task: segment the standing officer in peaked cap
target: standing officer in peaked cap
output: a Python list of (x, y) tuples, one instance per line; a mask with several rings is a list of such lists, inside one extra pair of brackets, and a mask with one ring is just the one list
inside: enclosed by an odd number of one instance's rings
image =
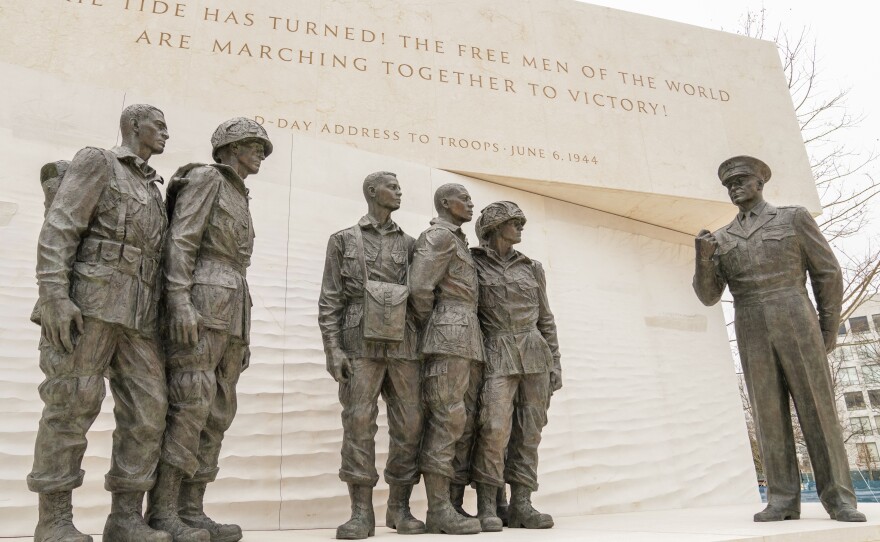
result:
[[(739, 212), (732, 222), (714, 233), (702, 229), (695, 240), (696, 267), (693, 285), (698, 298), (707, 306), (718, 302), (726, 285), (734, 298), (736, 335), (749, 397), (753, 409), (768, 488), (768, 506), (753, 517), (758, 522), (800, 518), (800, 480), (788, 398), (793, 399), (815, 473), (819, 498), (832, 519), (843, 521), (865, 521), (865, 516), (857, 510), (841, 429), (837, 417), (827, 356), (835, 347), (843, 294), (842, 273), (832, 250), (807, 210), (799, 206), (775, 207), (763, 200), (762, 190), (771, 173), (768, 165), (753, 157), (739, 155), (722, 163), (717, 174)], [(811, 304), (804, 284), (808, 273), (817, 305)]]
[(243, 537), (238, 525), (218, 524), (204, 514), (203, 499), (207, 484), (216, 479), (221, 442), (236, 413), (236, 385), (241, 372), (250, 364), (249, 340), (251, 300), (246, 277), (253, 249), (254, 234), (245, 179), (259, 172), (262, 161), (274, 150), (264, 129), (254, 121), (246, 118), (235, 118), (220, 124), (211, 139), (215, 164), (191, 164), (178, 169), (168, 187), (167, 204), (170, 223), (163, 259), (166, 282), (164, 303), (167, 316), (164, 323), (168, 369), (169, 409), (156, 486), (150, 494), (148, 515), (151, 526), (171, 533), (175, 542), (235, 542)]

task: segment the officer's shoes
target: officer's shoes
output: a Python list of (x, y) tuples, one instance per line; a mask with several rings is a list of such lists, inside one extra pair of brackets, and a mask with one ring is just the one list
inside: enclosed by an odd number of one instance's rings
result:
[(866, 516), (851, 506), (844, 505), (834, 511), (830, 512), (831, 519), (843, 522), (866, 522)]
[(769, 522), (789, 520), (798, 520), (800, 517), (800, 512), (797, 510), (788, 509), (772, 505), (768, 505), (764, 510), (755, 514), (754, 519), (755, 522)]

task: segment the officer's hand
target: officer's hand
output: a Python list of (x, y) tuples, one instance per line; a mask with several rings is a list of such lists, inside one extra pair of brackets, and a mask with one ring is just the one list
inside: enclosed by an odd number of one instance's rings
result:
[(831, 330), (829, 331), (823, 331), (823, 338), (825, 346), (826, 354), (830, 354), (836, 346), (837, 338), (837, 330)]
[(333, 377), (335, 381), (342, 383), (347, 383), (351, 368), (349, 359), (347, 355), (341, 348), (336, 347), (331, 349), (327, 352), (326, 359), (326, 366), (327, 370)]
[(78, 333), (82, 334), (84, 330), (81, 311), (68, 297), (44, 301), (41, 306), (42, 314), (42, 330), (45, 337), (57, 350), (71, 353), (75, 345), (75, 339), (71, 333), (71, 324), (75, 325)]
[(181, 304), (169, 307), (170, 318), (169, 327), (170, 338), (174, 343), (187, 346), (194, 346), (198, 344), (198, 328), (201, 318), (192, 303), (181, 303)]
[(562, 388), (562, 378), (561, 371), (553, 369), (550, 373), (550, 380), (551, 394), (558, 390)]
[(718, 246), (717, 240), (709, 230), (704, 229), (700, 231), (695, 239), (695, 245), (697, 257), (698, 259), (707, 260), (711, 259), (715, 252)]

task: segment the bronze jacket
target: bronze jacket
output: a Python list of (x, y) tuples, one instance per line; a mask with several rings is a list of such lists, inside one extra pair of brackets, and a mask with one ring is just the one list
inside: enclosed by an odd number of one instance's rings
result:
[(410, 293), (409, 307), (418, 325), (423, 325), (421, 344), (421, 354), (447, 354), (479, 361), (483, 361), (482, 339), (477, 312), (478, 280), (474, 261), (468, 249), (466, 238), (460, 227), (439, 218), (431, 220), (431, 225), (420, 237), (416, 243), (409, 279)]
[(546, 290), (546, 278), (541, 264), (516, 251), (509, 260), (502, 260), (494, 250), (485, 247), (471, 248), (479, 278), (479, 303), (478, 312), (484, 339), (485, 375), (509, 375), (538, 373), (560, 369), (560, 356), (555, 321), (549, 306)]
[(352, 358), (418, 359), (418, 339), (414, 324), (408, 319), (404, 340), (401, 344), (388, 344), (364, 340), (361, 325), (363, 313), (364, 280), (362, 268), (358, 254), (354, 228), (361, 228), (364, 241), (365, 260), (370, 280), (399, 284), (406, 284), (408, 266), (412, 258), (414, 239), (405, 233), (392, 220), (382, 228), (368, 216), (363, 216), (356, 225), (333, 234), (329, 239), (319, 300), (318, 318), (325, 349), (340, 347)]
[(695, 292), (704, 304), (712, 305), (718, 302), (726, 284), (730, 289), (736, 307), (795, 296), (807, 296), (805, 281), (809, 273), (823, 333), (837, 333), (840, 318), (843, 290), (841, 270), (832, 250), (808, 211), (801, 207), (775, 207), (764, 201), (747, 232), (737, 219), (714, 233), (719, 245), (712, 259), (707, 261), (698, 260), (693, 283)]
[(167, 218), (160, 191), (155, 183), (164, 182), (154, 169), (124, 147), (115, 147), (109, 151), (88, 147), (79, 151), (73, 159), (46, 217), (40, 234), (37, 255), (37, 276), (41, 301), (69, 297), (80, 309), (84, 316), (122, 325), (148, 335), (155, 332), (159, 295), (156, 282), (161, 248), (167, 224)]
[(249, 207), (248, 191), (242, 180), (232, 168), (221, 164), (190, 164), (179, 169), (170, 182), (167, 197), (170, 224), (164, 255), (166, 302), (170, 307), (191, 302), (199, 314), (205, 327), (225, 331), (249, 343), (251, 299), (246, 278), (246, 271), (250, 264), (255, 235)]

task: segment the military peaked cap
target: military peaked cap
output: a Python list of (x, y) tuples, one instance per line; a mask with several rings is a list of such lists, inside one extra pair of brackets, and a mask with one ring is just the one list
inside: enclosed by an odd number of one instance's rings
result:
[(762, 179), (765, 183), (768, 182), (771, 176), (771, 170), (764, 162), (754, 157), (742, 155), (728, 159), (721, 163), (718, 170), (718, 175), (722, 184), (726, 185), (728, 180), (734, 177), (742, 175), (752, 175)]

